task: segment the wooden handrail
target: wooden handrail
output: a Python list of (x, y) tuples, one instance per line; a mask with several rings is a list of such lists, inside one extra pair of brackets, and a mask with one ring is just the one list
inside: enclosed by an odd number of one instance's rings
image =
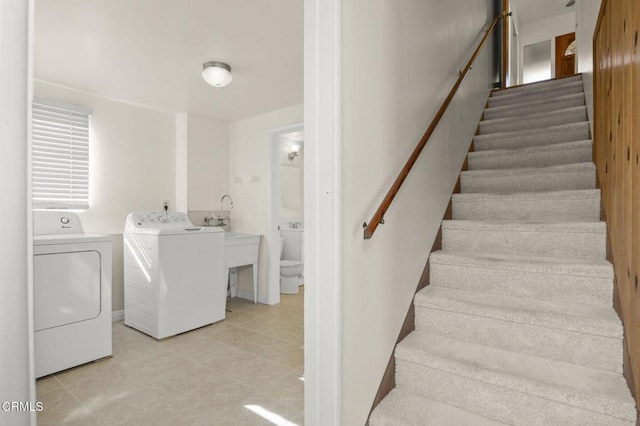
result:
[(505, 16), (510, 15), (510, 13), (503, 13), (495, 17), (480, 43), (465, 67), (460, 73), (459, 77), (435, 116), (433, 120), (421, 139), (385, 197), (367, 225), (366, 221), (363, 225), (364, 231), (364, 239), (370, 239), (379, 225), (384, 223), (384, 215), (390, 206), (402, 185), (440, 121), (453, 98), (480, 51), (495, 28), (498, 21)]

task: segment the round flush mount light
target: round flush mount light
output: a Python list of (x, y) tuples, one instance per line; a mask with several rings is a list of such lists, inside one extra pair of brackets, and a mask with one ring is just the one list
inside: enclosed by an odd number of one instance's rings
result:
[(215, 87), (223, 87), (228, 85), (232, 81), (231, 68), (228, 64), (221, 62), (215, 61), (211, 61), (203, 64), (203, 68), (202, 75), (203, 79), (209, 84)]

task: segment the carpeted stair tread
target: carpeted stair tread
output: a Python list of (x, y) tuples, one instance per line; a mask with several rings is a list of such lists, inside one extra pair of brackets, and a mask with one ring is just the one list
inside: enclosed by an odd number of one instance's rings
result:
[(521, 174), (529, 175), (530, 174), (545, 174), (551, 172), (569, 172), (579, 170), (591, 171), (595, 169), (595, 165), (591, 162), (583, 162), (579, 163), (574, 163), (570, 164), (545, 167), (528, 167), (513, 169), (500, 169), (482, 170), (466, 171), (461, 173), (467, 176), (509, 176), (509, 177)]
[(561, 222), (562, 221), (580, 221), (597, 222), (600, 218), (600, 191), (595, 189), (577, 190), (499, 194), (485, 193), (469, 193), (453, 194), (452, 199), (453, 220), (492, 220)]
[(507, 254), (541, 256), (554, 256), (578, 258), (604, 259), (606, 255), (606, 224), (602, 222), (521, 222), (499, 221), (451, 220), (444, 220), (442, 224), (442, 249), (448, 251), (480, 252), (498, 254)]
[(496, 89), (491, 92), (491, 97), (497, 97), (506, 95), (519, 94), (535, 91), (546, 90), (573, 83), (580, 82), (582, 81), (582, 75), (575, 75), (569, 77), (547, 80), (511, 87), (504, 89)]
[(635, 405), (624, 379), (621, 375), (609, 372), (587, 368), (525, 354), (516, 353), (505, 350), (422, 332), (415, 332), (408, 336), (398, 345), (395, 355), (397, 363), (411, 363), (434, 369), (473, 381), (481, 382), (561, 403), (590, 412), (630, 421), (634, 419)]
[(506, 254), (495, 254), (479, 252), (460, 252), (439, 250), (431, 253), (429, 260), (433, 263), (472, 267), (481, 267), (493, 269), (514, 270), (538, 273), (544, 273), (582, 277), (613, 279), (613, 271), (611, 263), (604, 259), (573, 258), (565, 257), (525, 256)]
[(414, 394), (399, 388), (394, 388), (376, 408), (369, 420), (369, 426), (422, 426), (426, 425), (451, 426), (469, 425), (480, 426), (501, 426), (505, 424), (469, 412), (439, 401)]
[(529, 114), (546, 111), (554, 111), (579, 106), (585, 105), (584, 93), (574, 93), (572, 94), (546, 98), (531, 102), (526, 102), (498, 107), (485, 108), (483, 117), (485, 120), (511, 117), (516, 117), (525, 116)]
[(604, 307), (580, 304), (561, 303), (502, 295), (489, 294), (432, 286), (428, 286), (415, 295), (415, 307), (444, 310), (491, 318), (511, 322), (592, 335), (622, 339), (622, 327), (618, 317), (614, 310)]
[(554, 111), (545, 111), (532, 114), (514, 119), (513, 117), (484, 120), (479, 123), (479, 131), (480, 135), (524, 130), (529, 129), (539, 129), (559, 125), (571, 123), (583, 122), (588, 120), (586, 106), (578, 106)]
[(536, 167), (545, 167), (564, 164), (587, 162), (591, 162), (592, 156), (592, 140), (566, 142), (557, 144), (515, 149), (500, 149), (484, 151), (470, 152), (468, 155), (468, 170), (498, 169), (507, 168)]
[(485, 135), (478, 135), (473, 138), (475, 151), (481, 151), (503, 149), (515, 149), (528, 148), (536, 146), (543, 146), (569, 142), (586, 140), (591, 138), (589, 122), (584, 122), (564, 124), (543, 129), (529, 129), (520, 131), (496, 133)]
[(396, 380), (408, 391), (434, 399), (441, 400), (492, 419), (511, 425), (542, 426), (635, 426), (634, 422), (600, 414), (542, 398), (449, 373), (415, 364), (399, 362), (396, 367)]
[[(494, 306), (484, 306), (477, 300), (461, 301), (449, 300), (445, 301), (441, 298), (433, 298), (428, 306), (420, 302), (415, 304), (415, 331), (425, 332), (502, 349), (615, 373), (622, 373), (623, 342), (621, 337), (602, 335), (604, 326), (585, 321), (578, 330), (592, 330), (588, 333), (574, 330), (580, 323), (579, 318), (563, 318), (559, 312), (537, 312), (531, 307), (521, 312), (514, 311), (518, 305)], [(493, 299), (503, 300), (509, 296), (486, 294)], [(531, 299), (521, 299), (526, 302), (541, 303)], [(439, 287), (440, 290), (455, 290)]]
[(515, 91), (499, 96), (491, 96), (488, 100), (488, 106), (492, 107), (524, 103), (522, 102), (533, 101), (544, 99), (550, 96), (559, 96), (583, 92), (583, 84), (581, 80), (552, 87), (543, 87), (529, 90), (519, 93)]
[(596, 188), (595, 165), (590, 162), (549, 166), (545, 167), (530, 167), (506, 169), (474, 170), (467, 171), (460, 173), (461, 193), (500, 193), (523, 192), (592, 189)]
[(612, 307), (613, 281), (613, 268), (609, 261), (594, 259), (536, 256), (518, 256), (510, 254), (495, 254), (480, 252), (457, 252), (440, 250), (430, 254), (429, 260), (430, 276), (430, 285), (441, 287), (534, 299)]

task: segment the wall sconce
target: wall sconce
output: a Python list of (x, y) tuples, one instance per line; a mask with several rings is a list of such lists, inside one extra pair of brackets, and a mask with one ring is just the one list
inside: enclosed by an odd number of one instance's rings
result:
[(297, 156), (300, 148), (300, 145), (298, 144), (294, 144), (291, 146), (291, 150), (288, 154), (288, 158), (291, 162)]
[(203, 79), (209, 84), (215, 87), (223, 87), (228, 85), (232, 81), (231, 68), (228, 64), (221, 62), (215, 61), (211, 61), (203, 64), (203, 68), (202, 75)]

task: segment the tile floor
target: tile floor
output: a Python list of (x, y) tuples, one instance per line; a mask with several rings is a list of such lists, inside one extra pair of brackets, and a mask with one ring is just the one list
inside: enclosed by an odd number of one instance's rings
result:
[(44, 403), (44, 410), (38, 414), (38, 425), (275, 425), (302, 425), (304, 420), (303, 407), (303, 290), (297, 295), (282, 295), (280, 304), (273, 306), (255, 304), (242, 299), (229, 299), (227, 317), (224, 321), (160, 341), (147, 336), (118, 322), (113, 326), (113, 357), (81, 366), (37, 380), (37, 398)]

